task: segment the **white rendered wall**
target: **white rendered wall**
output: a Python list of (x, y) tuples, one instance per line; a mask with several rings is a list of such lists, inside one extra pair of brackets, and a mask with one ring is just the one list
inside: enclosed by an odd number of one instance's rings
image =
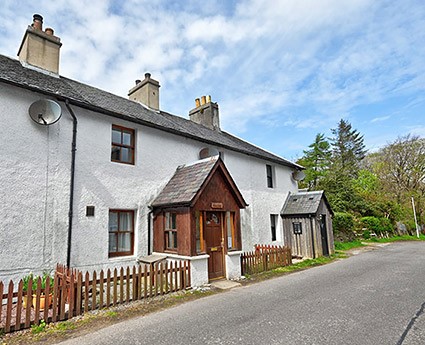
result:
[(233, 280), (237, 280), (241, 278), (241, 264), (240, 257), (242, 253), (241, 251), (238, 251), (234, 252), (227, 252), (229, 253), (225, 256), (226, 266), (226, 278), (229, 279)]
[[(224, 157), (225, 163), (246, 201), (249, 205), (246, 209), (241, 211), (241, 218), (243, 251), (252, 251), (255, 244), (270, 244), (283, 245), (283, 229), (280, 214), (281, 210), (289, 192), (295, 193), (298, 190), (296, 181), (293, 180), (291, 176), (293, 169), (275, 164), (253, 157), (230, 151), (226, 151)], [(271, 164), (274, 168), (274, 188), (267, 188), (266, 164)], [(271, 233), (270, 214), (277, 214), (276, 235), (276, 241), (272, 241)]]
[[(201, 148), (213, 146), (190, 139), (72, 106), (78, 121), (71, 266), (89, 270), (136, 264), (136, 257), (147, 255), (149, 205), (172, 176), (179, 165), (196, 161)], [(0, 216), (0, 279), (20, 276), (31, 271), (38, 273), (45, 269), (53, 269), (57, 262), (66, 263), (72, 128), (72, 119), (63, 103), (61, 103), (63, 114), (58, 123), (48, 127), (38, 125), (29, 118), (28, 109), (31, 103), (45, 96), (2, 84), (0, 91), (0, 114), (3, 125), (1, 131), (2, 142), (0, 178), (2, 185), (0, 192), (1, 211)], [(255, 243), (271, 243), (270, 214), (279, 214), (288, 192), (297, 190), (295, 181), (290, 178), (292, 169), (274, 164), (276, 188), (267, 188), (265, 166), (270, 162), (217, 147), (224, 155), (224, 162), (249, 205), (241, 214), (243, 250), (251, 250)], [(108, 258), (108, 225), (109, 209), (130, 209), (135, 211), (135, 244), (134, 255), (120, 258)], [(136, 136), (135, 166), (110, 162), (112, 124), (135, 129)], [(85, 215), (86, 206), (95, 206), (95, 217), (89, 217)], [(277, 232), (278, 240), (282, 239), (280, 217)]]
[(17, 278), (32, 271), (38, 274), (44, 269), (53, 267), (57, 261), (64, 262), (66, 259), (66, 241), (68, 221), (68, 211), (72, 125), (72, 120), (65, 111), (59, 122), (50, 126), (38, 125), (29, 118), (28, 109), (31, 104), (43, 97), (34, 93), (2, 84), (0, 88), (1, 149), (0, 154), (1, 167), (0, 172), (0, 279)]

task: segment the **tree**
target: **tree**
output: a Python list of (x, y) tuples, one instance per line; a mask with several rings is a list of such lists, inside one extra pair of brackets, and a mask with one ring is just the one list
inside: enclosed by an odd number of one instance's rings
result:
[(341, 173), (351, 177), (356, 177), (358, 171), (360, 167), (360, 163), (364, 158), (367, 152), (364, 144), (363, 137), (357, 130), (353, 129), (349, 122), (341, 119), (336, 129), (331, 129), (333, 136), (331, 139), (332, 151), (332, 162), (333, 168)]
[(326, 140), (324, 134), (318, 133), (316, 136), (315, 141), (309, 146), (310, 150), (303, 150), (304, 155), (297, 163), (304, 166), (306, 169), (306, 176), (301, 185), (313, 190), (317, 189), (318, 181), (325, 175), (326, 171), (329, 167), (331, 155), (330, 146), (329, 142)]
[(385, 194), (388, 199), (393, 201), (402, 206), (407, 210), (411, 209), (410, 203), (412, 195), (415, 199), (419, 219), (425, 213), (425, 139), (415, 136), (409, 135), (397, 138), (394, 142), (389, 144), (370, 157), (369, 162), (370, 168), (379, 178)]

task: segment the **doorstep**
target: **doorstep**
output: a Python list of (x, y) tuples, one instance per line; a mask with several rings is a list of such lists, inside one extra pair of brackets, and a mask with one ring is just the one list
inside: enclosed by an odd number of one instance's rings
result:
[(222, 279), (224, 280), (219, 280), (210, 282), (211, 286), (218, 289), (223, 290), (231, 289), (237, 287), (241, 286), (241, 284), (237, 282), (229, 280), (226, 280)]

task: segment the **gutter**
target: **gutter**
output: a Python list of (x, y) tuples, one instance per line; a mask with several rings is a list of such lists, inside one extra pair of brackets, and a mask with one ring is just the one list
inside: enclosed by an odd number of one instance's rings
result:
[(72, 230), (73, 215), (74, 193), (75, 169), (76, 146), (77, 132), (77, 128), (78, 122), (76, 117), (72, 109), (69, 104), (69, 100), (65, 98), (65, 104), (73, 120), (73, 129), (71, 149), (71, 165), (70, 188), (69, 208), (68, 217), (68, 225), (67, 248), (67, 266), (69, 269), (71, 262), (71, 252)]

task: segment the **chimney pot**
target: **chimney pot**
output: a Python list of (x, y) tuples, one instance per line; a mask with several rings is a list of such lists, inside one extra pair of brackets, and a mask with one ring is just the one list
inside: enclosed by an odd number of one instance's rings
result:
[(142, 80), (139, 79), (135, 80), (135, 84), (138, 85), (138, 84), (142, 82), (140, 81)]
[(33, 22), (32, 26), (36, 29), (38, 30), (42, 30), (43, 18), (42, 16), (38, 14), (34, 14), (33, 17)]
[(51, 28), (46, 28), (45, 31), (46, 34), (49, 35), (53, 36), (54, 34), (54, 30)]
[(202, 96), (201, 99), (201, 105), (207, 104), (206, 103), (206, 96)]
[(209, 94), (206, 98), (206, 102), (209, 103), (211, 103), (211, 97)]
[(201, 106), (200, 105), (200, 98), (196, 98), (195, 101), (196, 108), (197, 107)]
[(145, 73), (145, 77), (146, 79), (150, 79), (151, 75), (150, 73)]

